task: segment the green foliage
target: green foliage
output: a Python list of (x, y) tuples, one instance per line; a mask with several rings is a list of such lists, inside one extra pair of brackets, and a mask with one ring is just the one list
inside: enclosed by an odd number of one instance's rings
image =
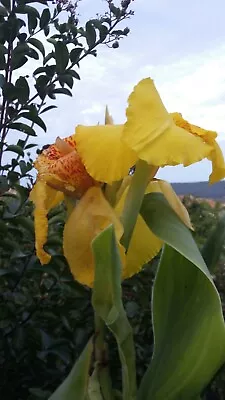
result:
[[(72, 96), (73, 83), (79, 79), (78, 69), (82, 60), (90, 55), (97, 56), (97, 49), (99, 45), (104, 44), (111, 47), (129, 33), (129, 29), (116, 30), (117, 25), (134, 13), (129, 9), (130, 0), (121, 5), (116, 14), (110, 10), (114, 4), (110, 1), (106, 1), (108, 9), (103, 15), (97, 14), (96, 19), (91, 19), (81, 26), (78, 19), (78, 2), (65, 1), (57, 0), (53, 7), (45, 0), (37, 0), (38, 7), (30, 6), (29, 1), (19, 0), (3, 0), (0, 9), (0, 81), (2, 100), (0, 112), (0, 174), (5, 176), (10, 187), (17, 181), (25, 177), (32, 180), (32, 176), (26, 173), (30, 170), (31, 160), (29, 159), (26, 171), (24, 163), (22, 172), (20, 166), (20, 158), (29, 155), (29, 145), (37, 146), (32, 143), (28, 144), (33, 137), (37, 136), (37, 128), (42, 128), (46, 133), (46, 128), (43, 118), (43, 113), (57, 107), (48, 103), (55, 100), (61, 94)], [(31, 59), (35, 60), (35, 66), (30, 76), (24, 74), (23, 68)], [(9, 151), (16, 156), (5, 164), (4, 154)], [(13, 131), (17, 131), (21, 134), (18, 143), (13, 142)], [(52, 48), (48, 51), (46, 44), (50, 44)]]
[[(93, 314), (91, 306), (91, 291), (76, 283), (71, 275), (67, 264), (62, 254), (62, 235), (65, 213), (63, 204), (49, 213), (49, 233), (48, 248), (53, 256), (51, 262), (47, 268), (41, 266), (34, 253), (32, 206), (30, 202), (26, 199), (27, 193), (22, 192), (21, 194), (13, 193), (1, 196), (0, 203), (1, 222), (0, 261), (1, 311), (0, 321), (1, 347), (0, 354), (1, 368), (4, 372), (1, 377), (0, 384), (0, 397), (11, 400), (32, 400), (47, 399), (65, 378), (93, 333)], [(124, 306), (134, 333), (134, 338), (136, 353), (136, 365), (138, 385), (146, 370), (151, 358), (153, 349), (153, 335), (151, 323), (151, 290), (157, 261), (148, 266), (138, 275), (127, 280), (123, 284), (123, 298)], [(121, 389), (120, 362), (116, 348), (116, 344), (110, 333), (108, 333), (110, 365), (110, 371), (113, 378), (114, 387)], [(225, 380), (223, 370), (206, 390), (204, 400), (211, 400), (210, 396), (216, 399), (222, 400), (225, 387)], [(216, 273), (216, 283), (224, 301), (224, 280), (223, 263)], [(220, 211), (210, 207), (208, 216), (214, 213), (217, 221)], [(196, 232), (203, 218), (195, 218)], [(198, 205), (205, 212), (204, 204)]]

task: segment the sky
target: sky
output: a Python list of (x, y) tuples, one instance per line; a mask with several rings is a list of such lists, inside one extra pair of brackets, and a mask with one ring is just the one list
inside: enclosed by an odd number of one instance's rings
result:
[[(73, 133), (77, 124), (90, 124), (103, 123), (105, 105), (107, 104), (112, 115), (115, 123), (123, 123), (125, 119), (125, 113), (128, 97), (133, 87), (140, 80), (147, 77), (154, 79), (157, 88), (166, 107), (169, 112), (181, 112), (184, 118), (195, 124), (207, 129), (217, 130), (218, 134), (218, 140), (225, 154), (225, 26), (224, 22), (225, 8), (225, 0), (150, 0), (133, 0), (132, 7), (135, 13), (124, 25), (129, 27), (131, 31), (127, 38), (121, 40), (119, 49), (109, 49), (105, 46), (99, 47), (97, 59), (92, 56), (83, 60), (79, 73), (82, 80), (76, 82), (73, 91), (73, 98), (65, 96), (58, 97), (57, 102), (58, 109), (46, 113), (45, 121), (48, 129), (46, 133), (40, 131), (37, 142), (40, 146), (53, 142), (57, 136), (64, 137)], [(158, 176), (173, 182), (207, 181), (211, 166), (207, 160), (186, 168), (182, 167), (168, 167), (161, 169)], [(106, 6), (104, 0), (82, 0), (79, 5), (80, 21), (93, 17), (96, 13), (104, 10)]]

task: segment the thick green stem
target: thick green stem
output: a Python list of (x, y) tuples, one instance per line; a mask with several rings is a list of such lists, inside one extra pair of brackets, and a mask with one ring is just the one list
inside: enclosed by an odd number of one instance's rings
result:
[(105, 362), (105, 342), (104, 344), (105, 328), (104, 321), (98, 316), (95, 313), (95, 360), (99, 362), (101, 364)]
[(121, 219), (124, 227), (124, 233), (121, 241), (127, 252), (129, 245), (139, 212), (147, 186), (150, 180), (154, 177), (156, 173), (158, 168), (150, 166), (143, 160), (139, 160), (136, 165), (136, 169), (128, 191), (126, 198), (122, 215)]

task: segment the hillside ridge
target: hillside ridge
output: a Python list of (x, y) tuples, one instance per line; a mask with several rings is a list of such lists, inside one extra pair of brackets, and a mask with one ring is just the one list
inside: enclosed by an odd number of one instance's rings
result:
[(201, 182), (171, 183), (171, 184), (175, 192), (179, 195), (192, 195), (195, 197), (220, 200), (225, 200), (225, 181), (221, 181), (212, 185), (211, 185), (206, 181), (199, 181)]

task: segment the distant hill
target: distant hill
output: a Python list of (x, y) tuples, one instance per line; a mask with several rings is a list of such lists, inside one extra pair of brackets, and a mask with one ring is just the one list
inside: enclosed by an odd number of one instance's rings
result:
[(225, 181), (221, 181), (210, 186), (208, 182), (176, 183), (172, 183), (172, 185), (175, 191), (178, 195), (192, 195), (196, 197), (203, 198), (225, 201)]

